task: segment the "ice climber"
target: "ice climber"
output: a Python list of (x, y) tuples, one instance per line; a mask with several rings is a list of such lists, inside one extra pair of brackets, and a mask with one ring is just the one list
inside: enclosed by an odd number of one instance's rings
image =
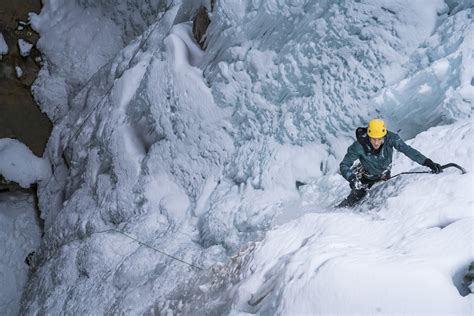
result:
[[(419, 164), (430, 168), (434, 174), (442, 172), (441, 165), (436, 163), (405, 143), (398, 134), (388, 131), (385, 126), (384, 121), (379, 119), (372, 119), (366, 128), (362, 127), (357, 128), (356, 133), (357, 140), (349, 147), (345, 156), (340, 164), (340, 171), (342, 175), (350, 184), (351, 191), (348, 197), (337, 206), (342, 207), (350, 207), (356, 204), (367, 194), (367, 190), (371, 188), (376, 182), (384, 181), (390, 178), (390, 173), (393, 151), (394, 148), (403, 153), (412, 160)], [(353, 165), (356, 160), (359, 160), (359, 164)]]

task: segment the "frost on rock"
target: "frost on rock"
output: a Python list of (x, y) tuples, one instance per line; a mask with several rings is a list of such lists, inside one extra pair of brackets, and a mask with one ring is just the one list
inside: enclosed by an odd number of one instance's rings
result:
[[(416, 313), (422, 301), (414, 302), (401, 311), (402, 291), (413, 286), (410, 280), (420, 281), (416, 288), (421, 291), (432, 285), (429, 293), (446, 297), (436, 303), (451, 312), (466, 311), (466, 299), (454, 292), (461, 287), (457, 273), (472, 256), (463, 240), (453, 246), (453, 258), (436, 265), (438, 252), (421, 253), (422, 244), (436, 241), (438, 231), (447, 250), (450, 238), (465, 233), (470, 219), (465, 209), (473, 202), (451, 190), (444, 194), (445, 180), (465, 186), (473, 177), (456, 178), (450, 173), (441, 175), (433, 191), (428, 190), (431, 177), (419, 181), (399, 179), (373, 193), (378, 204), (367, 204), (375, 214), (333, 214), (331, 206), (349, 192), (346, 182), (335, 171), (352, 138), (354, 128), (375, 114), (388, 113), (384, 101), (377, 103), (374, 99), (432, 65), (416, 61), (423, 48), (437, 48), (429, 43), (436, 35), (458, 30), (465, 35), (467, 6), (447, 13), (444, 1), (247, 1), (217, 1), (206, 36), (206, 52), (193, 40), (191, 26), (194, 10), (206, 1), (145, 1), (140, 5), (132, 1), (46, 1), (41, 14), (30, 16), (31, 25), (42, 35), (37, 45), (44, 55), (44, 65), (32, 89), (37, 102), (56, 124), (45, 152), (54, 167), (47, 184), (39, 184), (39, 203), (45, 222), (45, 237), (37, 256), (38, 264), (23, 296), (22, 313), (73, 314), (121, 314), (199, 312), (203, 314), (234, 312), (290, 313), (314, 311), (344, 313), (351, 306), (366, 314), (381, 311)], [(444, 149), (439, 147), (462, 143), (471, 133), (464, 115), (457, 115), (451, 120), (460, 122), (434, 131), (446, 136), (459, 129), (455, 144), (447, 136), (434, 143), (435, 132), (417, 137), (413, 143), (435, 161), (460, 159), (466, 165), (473, 161), (470, 147)], [(384, 285), (372, 283), (360, 290), (352, 285), (365, 283), (356, 276), (370, 278), (365, 259), (384, 283), (398, 282), (401, 290), (376, 307), (367, 294)], [(356, 288), (361, 294), (345, 305), (326, 295), (321, 285), (331, 285), (328, 296), (341, 286), (345, 288), (340, 300), (351, 298)], [(430, 81), (415, 87), (420, 99), (432, 96)], [(411, 118), (421, 121), (419, 132), (434, 125), (417, 112)], [(228, 258), (248, 242), (251, 246), (243, 257)], [(438, 68), (440, 81), (451, 81), (452, 72)], [(468, 58), (452, 64), (453, 70), (468, 69)], [(460, 37), (452, 53), (463, 51), (467, 37)], [(301, 193), (296, 190), (295, 180), (310, 183)], [(417, 168), (401, 159), (399, 167)], [(436, 197), (440, 208), (433, 202), (418, 203)], [(433, 280), (426, 286), (420, 280), (425, 277)], [(357, 305), (358, 297), (370, 309)], [(459, 112), (459, 104), (453, 103), (452, 111)], [(402, 216), (400, 224), (391, 214)], [(353, 273), (347, 280), (338, 276)], [(418, 214), (411, 223), (409, 214)], [(454, 194), (458, 202), (448, 202)], [(311, 303), (328, 301), (331, 305)], [(429, 144), (439, 149), (431, 152)]]
[(18, 46), (20, 51), (20, 55), (23, 57), (26, 57), (30, 55), (33, 44), (32, 44), (27, 41), (22, 39), (18, 39)]

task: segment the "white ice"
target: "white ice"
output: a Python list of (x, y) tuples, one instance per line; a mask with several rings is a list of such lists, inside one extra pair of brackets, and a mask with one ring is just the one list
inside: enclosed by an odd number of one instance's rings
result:
[(20, 54), (22, 57), (26, 57), (30, 55), (33, 44), (23, 39), (18, 39), (18, 46), (20, 50)]
[[(161, 313), (218, 314), (258, 312), (262, 314), (343, 313), (351, 309), (361, 313), (471, 313), (472, 297), (460, 281), (473, 257), (470, 227), (472, 220), (472, 49), (469, 1), (218, 1), (206, 37), (207, 49), (203, 52), (192, 38), (191, 21), (198, 2), (148, 0), (138, 5), (125, 0), (101, 3), (48, 0), (39, 15), (30, 15), (31, 26), (41, 34), (37, 45), (44, 55), (44, 64), (32, 90), (42, 110), (56, 123), (45, 153), (55, 170), (46, 182), (39, 182), (39, 202), (45, 222), (45, 235), (37, 258), (44, 259), (25, 289), (21, 313), (84, 314), (122, 314)], [(337, 172), (339, 162), (354, 137), (354, 129), (377, 115), (386, 119), (390, 130), (399, 133), (424, 154), (439, 163), (456, 162), (468, 169), (466, 176), (451, 168), (441, 175), (403, 176), (374, 188), (369, 199), (353, 212), (331, 208), (350, 192), (347, 183)], [(428, 170), (396, 154), (393, 171)], [(109, 229), (118, 229), (182, 261), (175, 260)], [(296, 180), (309, 183), (297, 192)]]

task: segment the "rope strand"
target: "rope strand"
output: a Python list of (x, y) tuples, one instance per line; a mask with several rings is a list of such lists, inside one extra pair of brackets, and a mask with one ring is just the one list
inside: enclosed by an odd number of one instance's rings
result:
[[(151, 249), (155, 251), (176, 261), (178, 261), (194, 268), (199, 270), (204, 271), (205, 269), (176, 257), (158, 249), (157, 248), (142, 241), (120, 230), (112, 228), (113, 229), (109, 229), (101, 231), (91, 233), (90, 236), (105, 233), (111, 232), (115, 232), (120, 234), (136, 242), (141, 245)], [(79, 239), (75, 239), (71, 241), (77, 241), (81, 239)]]
[(201, 267), (200, 267), (176, 257), (162, 251), (158, 249), (157, 248), (145, 243), (130, 235), (126, 233), (116, 229), (111, 229), (108, 231), (113, 231), (119, 233), (128, 238), (135, 241), (136, 242), (141, 245), (149, 248), (159, 253), (172, 259), (180, 262), (202, 271), (205, 269)]

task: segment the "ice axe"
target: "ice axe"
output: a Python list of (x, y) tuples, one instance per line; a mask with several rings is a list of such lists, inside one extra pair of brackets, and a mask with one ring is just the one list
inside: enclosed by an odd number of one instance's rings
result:
[[(459, 169), (462, 173), (463, 174), (467, 173), (465, 169), (457, 164), (453, 163), (449, 163), (442, 166), (441, 167), (442, 170), (452, 167)], [(402, 172), (398, 174), (392, 176), (386, 179), (387, 180), (388, 180), (392, 179), (401, 175), (408, 174), (417, 174), (430, 173), (434, 173), (431, 171), (416, 171), (412, 172)], [(308, 184), (297, 180), (295, 184), (297, 189), (298, 191), (302, 185), (303, 186), (307, 185)]]
[[(402, 172), (398, 174), (392, 176), (386, 179), (387, 180), (388, 180), (392, 179), (401, 175), (408, 174), (416, 174), (429, 173), (433, 173), (433, 171), (416, 171), (412, 172)], [(463, 174), (467, 173), (465, 169), (462, 167), (454, 163), (449, 163), (442, 166), (441, 167), (442, 170), (452, 167), (459, 169), (462, 173)]]

